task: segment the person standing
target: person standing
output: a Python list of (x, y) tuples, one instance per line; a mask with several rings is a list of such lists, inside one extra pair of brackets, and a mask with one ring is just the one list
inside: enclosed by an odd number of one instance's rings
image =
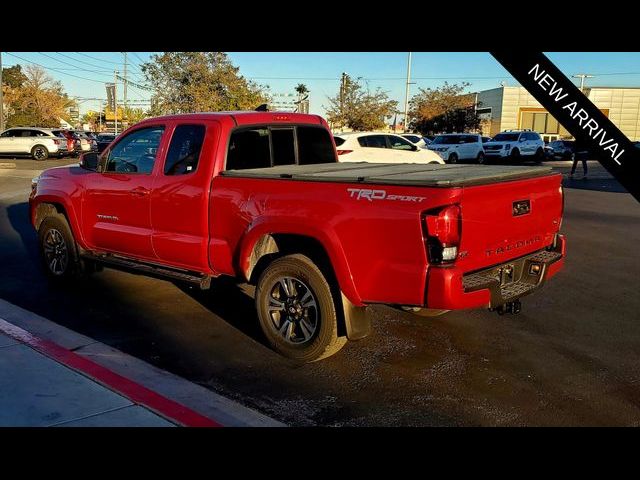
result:
[[(578, 163), (578, 161), (581, 160), (583, 169), (583, 180), (587, 180), (588, 171), (587, 158), (586, 152), (581, 152), (577, 147), (577, 145), (574, 145), (574, 150), (571, 156), (573, 162), (571, 172), (569, 178), (573, 179)], [(579, 152), (582, 153), (579, 160), (578, 154)]]

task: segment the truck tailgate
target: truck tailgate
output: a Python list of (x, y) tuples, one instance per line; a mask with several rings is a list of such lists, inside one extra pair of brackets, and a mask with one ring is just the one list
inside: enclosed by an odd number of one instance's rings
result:
[(505, 262), (541, 249), (552, 244), (560, 226), (563, 207), (563, 196), (560, 174), (552, 174), (541, 177), (469, 187), (463, 189), (461, 204), (462, 216), (462, 232), (457, 265), (465, 272), (469, 272)]

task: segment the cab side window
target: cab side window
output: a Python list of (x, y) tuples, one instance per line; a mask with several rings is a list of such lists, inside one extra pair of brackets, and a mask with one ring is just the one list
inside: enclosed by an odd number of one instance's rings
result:
[(175, 128), (168, 151), (165, 163), (164, 170), (164, 175), (180, 175), (192, 173), (196, 171), (205, 135), (206, 127), (203, 125), (180, 125)]
[(105, 172), (126, 173), (150, 174), (153, 169), (161, 139), (164, 131), (164, 126), (157, 126), (138, 129), (128, 134), (123, 138), (109, 151), (106, 162)]

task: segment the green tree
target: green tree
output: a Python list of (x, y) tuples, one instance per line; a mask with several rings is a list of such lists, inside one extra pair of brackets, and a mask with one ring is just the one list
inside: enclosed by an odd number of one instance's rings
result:
[(445, 82), (442, 86), (437, 88), (419, 89), (419, 93), (412, 97), (410, 101), (410, 128), (423, 134), (446, 133), (473, 131), (479, 130), (481, 121), (476, 112), (474, 106), (475, 99), (473, 94), (467, 94), (463, 93), (471, 84), (464, 82), (460, 84), (449, 84)]
[(308, 93), (309, 93), (309, 91), (306, 85), (301, 83), (296, 86), (295, 90), (298, 94), (301, 97)]
[(22, 67), (18, 64), (11, 67), (5, 68), (2, 69), (2, 79), (3, 85), (6, 85), (12, 88), (20, 88), (27, 79), (27, 78), (22, 71)]
[(28, 65), (24, 71), (25, 79), (18, 88), (13, 88), (8, 97), (7, 102), (9, 106), (8, 126), (28, 126), (55, 127), (59, 126), (60, 118), (69, 121), (67, 109), (75, 104), (64, 92), (61, 84), (50, 77), (43, 68), (33, 65)]
[(141, 65), (148, 84), (154, 89), (152, 114), (182, 113), (204, 111), (243, 110), (252, 109), (269, 100), (264, 87), (248, 80), (239, 74), (239, 68), (234, 66), (225, 52), (165, 52), (158, 55), (153, 55), (148, 63)]
[(129, 125), (132, 125), (139, 122), (147, 117), (147, 112), (141, 108), (137, 108), (127, 107), (124, 110), (124, 118), (128, 121)]
[(397, 109), (398, 102), (389, 98), (387, 93), (378, 88), (373, 94), (366, 90), (359, 82), (354, 80), (349, 75), (344, 76), (340, 90), (336, 96), (328, 98), (329, 106), (326, 111), (328, 121), (341, 128), (347, 127), (355, 131), (364, 131), (382, 129), (385, 125), (385, 119), (395, 113)]

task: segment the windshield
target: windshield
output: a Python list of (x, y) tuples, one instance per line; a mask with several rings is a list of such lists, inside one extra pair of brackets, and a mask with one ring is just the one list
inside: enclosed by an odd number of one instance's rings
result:
[(421, 139), (419, 136), (415, 135), (403, 135), (403, 137), (414, 143), (416, 143), (420, 141)]
[(437, 136), (432, 142), (431, 144), (456, 144), (460, 143), (460, 136), (458, 135), (440, 135), (442, 136)]
[(517, 141), (519, 137), (520, 133), (500, 133), (493, 138), (493, 141), (497, 142), (506, 141)]

